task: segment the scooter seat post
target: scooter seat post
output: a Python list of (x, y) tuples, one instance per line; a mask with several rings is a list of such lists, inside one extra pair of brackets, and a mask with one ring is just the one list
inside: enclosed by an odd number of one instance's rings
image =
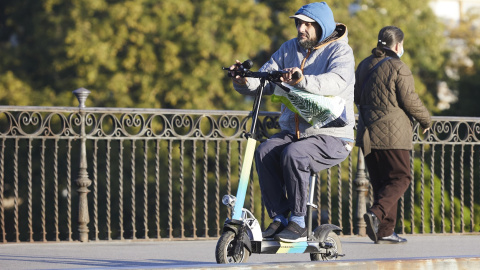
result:
[(314, 206), (313, 202), (314, 198), (315, 187), (317, 178), (317, 174), (312, 172), (310, 176), (309, 183), (309, 193), (308, 204)]
[(312, 172), (310, 176), (309, 183), (309, 194), (307, 206), (307, 235), (309, 239), (312, 237), (312, 213), (313, 207), (315, 207), (314, 203), (313, 205), (315, 187), (317, 178), (317, 174)]

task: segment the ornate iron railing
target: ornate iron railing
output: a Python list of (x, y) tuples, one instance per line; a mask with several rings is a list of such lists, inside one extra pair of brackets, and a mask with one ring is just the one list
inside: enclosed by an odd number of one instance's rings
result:
[[(222, 195), (235, 192), (242, 161), (244, 136), (250, 124), (249, 111), (221, 111), (103, 108), (88, 108), (84, 106), (89, 90), (79, 89), (73, 92), (79, 97), (80, 107), (34, 107), (0, 106), (0, 242), (67, 241), (81, 241), (155, 239), (200, 239), (220, 237), (224, 219), (230, 214), (219, 202)], [(434, 117), (432, 132), (420, 136), (418, 125), (414, 127), (412, 171), (416, 179), (400, 202), (398, 226), (402, 233), (459, 233), (480, 231), (480, 207), (479, 172), (480, 118)], [(316, 199), (320, 209), (315, 219), (316, 224), (325, 222), (339, 224), (347, 235), (365, 235), (365, 225), (361, 217), (372, 198), (361, 153), (355, 148), (351, 155), (339, 165), (320, 173)], [(261, 202), (256, 174), (252, 172), (246, 207), (251, 209), (264, 225), (268, 221)], [(257, 132), (265, 138), (278, 131), (278, 113), (261, 112)]]

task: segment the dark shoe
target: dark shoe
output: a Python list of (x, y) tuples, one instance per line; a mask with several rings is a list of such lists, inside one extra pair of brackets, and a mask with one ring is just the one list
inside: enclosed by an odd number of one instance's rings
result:
[(279, 221), (275, 221), (271, 223), (263, 233), (262, 231), (262, 237), (265, 238), (271, 238), (276, 234), (284, 229), (286, 227)]
[(389, 236), (385, 237), (382, 237), (378, 239), (377, 243), (380, 244), (389, 244), (406, 243), (407, 241), (407, 239), (400, 237), (394, 232), (393, 233), (393, 234)]
[(307, 230), (306, 228), (302, 228), (296, 223), (292, 221), (290, 221), (286, 227), (280, 233), (276, 234), (274, 239), (278, 241), (289, 242), (299, 242), (306, 241), (307, 239)]
[(368, 212), (364, 214), (364, 219), (366, 223), (366, 232), (369, 237), (372, 241), (377, 242), (378, 238), (377, 237), (379, 222), (379, 221), (375, 214), (369, 211)]

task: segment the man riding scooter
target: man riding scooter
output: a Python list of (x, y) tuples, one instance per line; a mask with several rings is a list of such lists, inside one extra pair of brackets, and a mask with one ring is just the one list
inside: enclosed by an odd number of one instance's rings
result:
[[(355, 79), (354, 70), (355, 64), (352, 50), (348, 43), (346, 25), (335, 23), (332, 11), (325, 2), (317, 2), (303, 6), (290, 18), (294, 19), (297, 30), (297, 37), (285, 42), (281, 46), (261, 68), (260, 72), (286, 71), (281, 78), (282, 82), (303, 91), (320, 96), (335, 96), (345, 100), (345, 125), (323, 126), (315, 125), (303, 118), (290, 106), (282, 104), (281, 109), (282, 113), (279, 120), (281, 131), (262, 143), (255, 151), (255, 159), (262, 195), (268, 214), (274, 220), (262, 234), (263, 238), (273, 238), (278, 241), (289, 242), (306, 241), (307, 233), (305, 218), (307, 211), (308, 188), (310, 175), (338, 164), (348, 156), (352, 148), (354, 135), (353, 127), (355, 123), (353, 103), (353, 95)], [(242, 69), (241, 62), (237, 60), (230, 68), (234, 87), (240, 94), (255, 95), (255, 91), (259, 88), (260, 80), (256, 78), (247, 78), (236, 75), (235, 71)], [(264, 94), (273, 94), (278, 84), (268, 81), (264, 85)], [(293, 74), (299, 72), (303, 75), (296, 79)]]

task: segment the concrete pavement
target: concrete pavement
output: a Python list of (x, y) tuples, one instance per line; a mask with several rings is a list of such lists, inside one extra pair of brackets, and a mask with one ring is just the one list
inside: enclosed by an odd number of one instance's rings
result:
[(480, 234), (464, 235), (436, 235), (402, 235), (408, 239), (407, 244), (385, 245), (375, 245), (367, 237), (349, 236), (342, 236), (341, 240), (344, 252), (346, 256), (334, 262), (311, 262), (308, 254), (252, 254), (247, 264), (237, 265), (216, 265), (215, 260), (215, 250), (216, 240), (180, 241), (141, 241), (129, 242), (109, 241), (82, 243), (78, 242), (68, 243), (42, 243), (0, 244), (0, 269), (180, 269), (283, 269), (329, 268), (344, 269), (409, 269), (413, 267), (419, 269), (480, 269)]

